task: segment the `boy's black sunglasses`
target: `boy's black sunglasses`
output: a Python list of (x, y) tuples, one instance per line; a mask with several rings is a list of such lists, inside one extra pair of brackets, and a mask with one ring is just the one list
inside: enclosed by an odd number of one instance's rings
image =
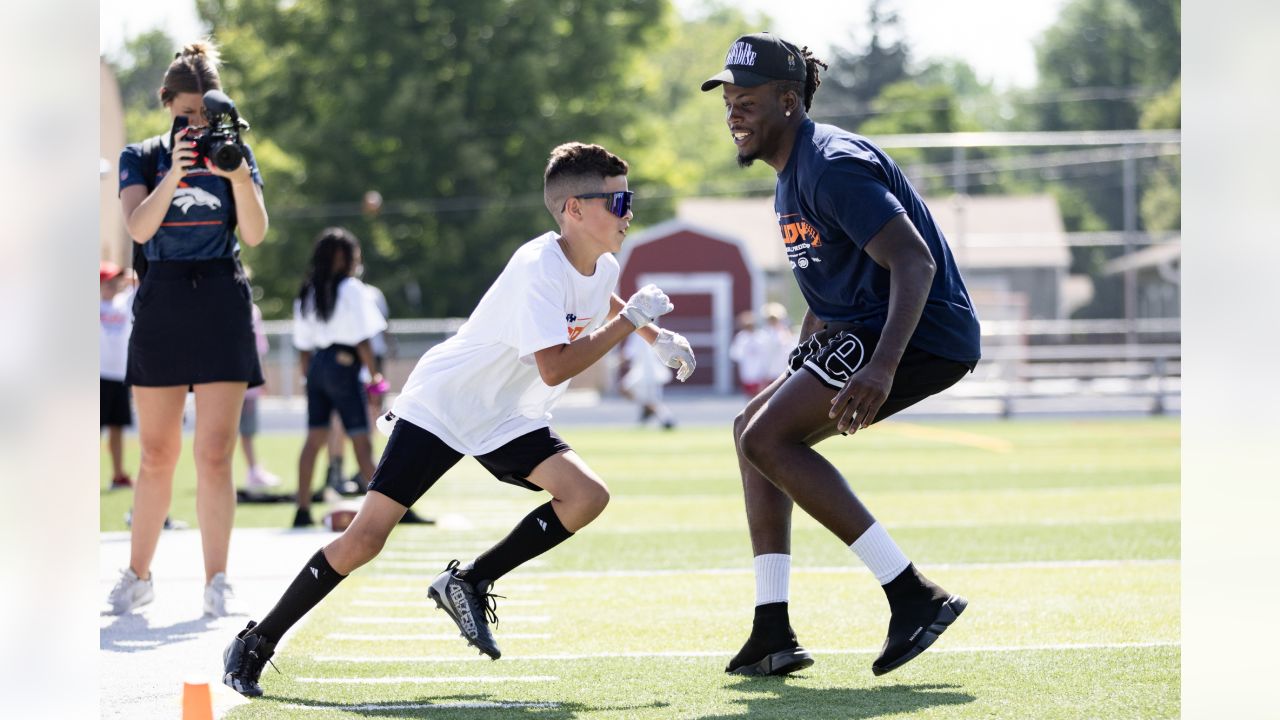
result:
[(616, 192), (602, 192), (577, 195), (572, 196), (579, 199), (606, 198), (606, 208), (613, 214), (620, 218), (625, 217), (632, 207), (632, 201), (634, 193), (631, 191), (620, 191)]

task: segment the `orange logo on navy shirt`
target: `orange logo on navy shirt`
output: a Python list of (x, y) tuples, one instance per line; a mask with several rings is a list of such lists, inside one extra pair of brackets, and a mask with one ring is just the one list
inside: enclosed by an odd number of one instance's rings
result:
[(792, 222), (784, 222), (784, 218), (799, 218), (798, 213), (779, 217), (780, 228), (786, 245), (791, 245), (801, 241), (806, 241), (813, 247), (820, 247), (822, 243), (820, 234), (814, 226), (802, 219)]

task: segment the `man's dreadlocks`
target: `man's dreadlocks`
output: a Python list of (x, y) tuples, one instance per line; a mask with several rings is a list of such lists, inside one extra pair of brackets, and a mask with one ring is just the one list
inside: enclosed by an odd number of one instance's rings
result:
[(814, 94), (821, 83), (821, 79), (819, 75), (819, 68), (828, 69), (829, 65), (814, 56), (806, 45), (800, 52), (805, 61), (806, 69), (806, 78), (803, 84), (796, 81), (784, 81), (779, 83), (779, 92), (784, 93), (792, 90), (802, 97), (806, 112), (810, 109)]

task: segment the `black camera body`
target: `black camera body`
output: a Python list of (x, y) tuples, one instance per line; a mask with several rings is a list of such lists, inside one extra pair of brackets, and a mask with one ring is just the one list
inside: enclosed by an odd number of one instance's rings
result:
[[(191, 129), (186, 136), (186, 140), (194, 142), (196, 154), (195, 162), (197, 167), (201, 165), (203, 158), (207, 158), (220, 169), (230, 172), (238, 168), (246, 155), (241, 136), (242, 131), (250, 131), (250, 125), (239, 116), (233, 101), (224, 93), (218, 90), (210, 90), (203, 95), (203, 102), (208, 125)], [(175, 121), (171, 134), (171, 143), (178, 130), (187, 125), (185, 117), (179, 116)]]

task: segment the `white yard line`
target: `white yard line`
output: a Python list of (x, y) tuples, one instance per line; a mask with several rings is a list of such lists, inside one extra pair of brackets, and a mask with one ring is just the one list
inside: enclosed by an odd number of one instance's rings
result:
[(420, 710), (489, 709), (558, 708), (560, 703), (552, 702), (498, 702), (476, 701), (445, 701), (437, 703), (398, 703), (347, 705), (326, 705), (284, 704), (284, 708), (305, 710), (328, 711), (365, 712)]
[[(341, 640), (382, 642), (436, 640), (453, 640), (461, 637), (458, 632), (439, 634), (371, 634), (349, 633), (332, 633), (325, 636), (327, 640)], [(549, 639), (551, 634), (511, 633), (503, 633), (503, 639)]]
[(322, 684), (416, 684), (427, 683), (494, 683), (517, 682), (554, 682), (560, 679), (555, 676), (457, 676), (451, 677), (411, 676), (405, 677), (342, 678), (296, 678), (296, 682)]
[[(424, 560), (420, 558), (414, 561), (400, 560), (388, 560), (376, 559), (372, 565), (377, 568), (434, 570), (437, 574), (443, 570), (445, 564), (457, 557), (450, 556), (446, 560)], [(521, 564), (521, 568), (532, 568), (545, 566), (545, 561), (534, 559)]]
[[(353, 600), (350, 604), (363, 607), (402, 608), (436, 608), (435, 602), (426, 600), (410, 600), (402, 601), (390, 600), (386, 601), (378, 600)], [(535, 607), (545, 605), (543, 601), (539, 600), (513, 599), (504, 599), (502, 603), (503, 607)]]
[[(361, 585), (356, 588), (357, 592), (363, 593), (386, 594), (406, 594), (425, 595), (426, 589), (425, 585), (415, 584), (411, 585)], [(503, 591), (520, 592), (545, 592), (548, 586), (541, 584), (523, 584), (515, 583), (508, 585), (504, 583), (502, 587)], [(413, 579), (421, 582), (423, 578), (416, 576), (394, 576)], [(384, 578), (388, 576), (371, 575), (370, 578)], [(531, 603), (536, 601), (527, 601)]]
[[(396, 624), (420, 624), (453, 623), (452, 619), (446, 616), (441, 615), (437, 616), (411, 617), (398, 617), (394, 618), (382, 617), (362, 617), (356, 616), (339, 618), (340, 622), (354, 624), (373, 625)], [(505, 615), (501, 618), (504, 622), (525, 623), (533, 624), (546, 623), (550, 621), (550, 617), (545, 615), (535, 616)]]
[[(949, 563), (923, 563), (921, 567), (928, 570), (1053, 569), (1098, 568), (1119, 568), (1153, 566), (1176, 566), (1181, 563), (1178, 558), (1143, 560), (1088, 560)], [(530, 573), (525, 577), (535, 577), (539, 579), (577, 578), (662, 577), (689, 575), (753, 575), (751, 566), (736, 568), (715, 568), (656, 570), (559, 571)], [(852, 566), (837, 566), (793, 567), (792, 572), (802, 574), (820, 574), (869, 573), (865, 567)]]
[[(929, 653), (974, 653), (1097, 650), (1173, 647), (1181, 647), (1180, 640), (1116, 643), (1068, 643), (996, 646), (992, 645), (930, 648)], [(611, 652), (576, 654), (504, 655), (503, 661), (557, 661), (613, 659), (696, 658), (731, 657), (735, 651), (731, 650), (714, 651), (689, 651)], [(368, 664), (385, 663), (450, 663), (489, 660), (480, 656), (454, 656), (436, 655), (402, 656), (318, 655), (311, 658), (317, 662), (354, 663)], [(811, 653), (817, 655), (879, 654), (880, 648), (859, 648), (809, 649)]]

